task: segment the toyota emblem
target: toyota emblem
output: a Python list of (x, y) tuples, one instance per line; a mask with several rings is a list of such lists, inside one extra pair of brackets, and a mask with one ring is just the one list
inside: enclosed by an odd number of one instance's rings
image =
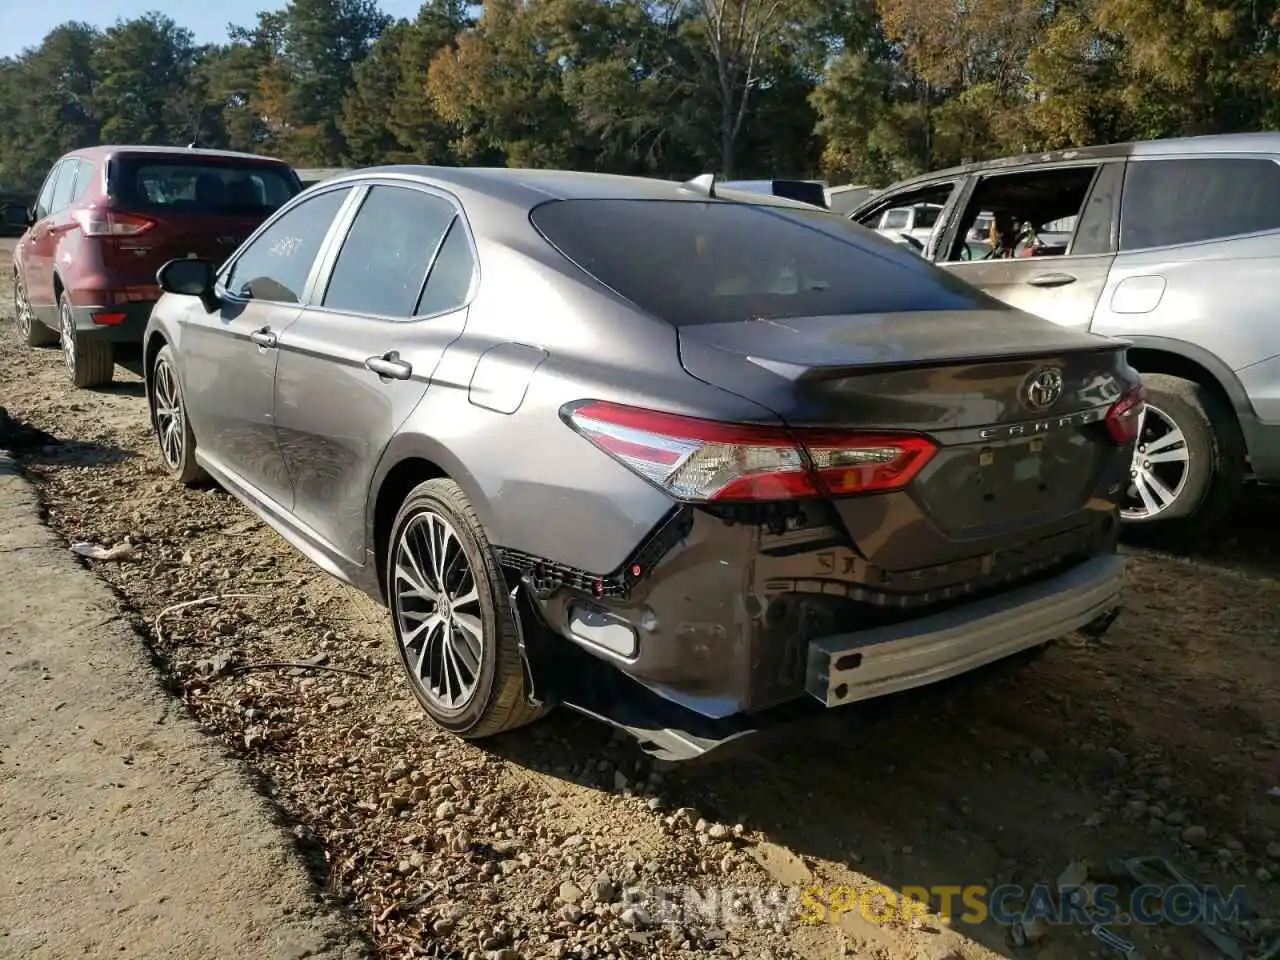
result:
[(1057, 368), (1050, 367), (1035, 371), (1029, 376), (1024, 389), (1025, 400), (1032, 409), (1043, 410), (1050, 408), (1059, 400), (1063, 392), (1064, 383), (1061, 371)]

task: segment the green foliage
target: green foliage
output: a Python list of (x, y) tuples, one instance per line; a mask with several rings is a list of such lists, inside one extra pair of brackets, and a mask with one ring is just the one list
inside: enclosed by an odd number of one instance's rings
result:
[(204, 145), (275, 154), (303, 166), (396, 163), (539, 165), (675, 177), (714, 171), (733, 176), (811, 176), (881, 185), (931, 168), (995, 156), (1127, 139), (1275, 127), (1280, 115), (1280, 0), (971, 0), (953, 6), (920, 0), (485, 0), (477, 18), (466, 0), (426, 0), (416, 18), (391, 23), (372, 0), (291, 0), (248, 26), (231, 27), (225, 44), (202, 47), (171, 17), (155, 12), (99, 30), (76, 22), (57, 27), (38, 46), (0, 63), (0, 183), (32, 189), (63, 151), (98, 142)]

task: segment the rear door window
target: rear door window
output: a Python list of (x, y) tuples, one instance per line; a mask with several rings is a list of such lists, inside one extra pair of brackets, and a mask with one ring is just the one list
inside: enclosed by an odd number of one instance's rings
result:
[(234, 262), (225, 277), (224, 286), (235, 297), (286, 303), (299, 303), (317, 255), (350, 188), (327, 191), (307, 199), (285, 213), (254, 238)]
[[(1098, 171), (1098, 165), (1066, 165), (1023, 171), (982, 175), (968, 199), (954, 239), (942, 260), (949, 261), (1016, 259), (1026, 256), (1061, 256), (1066, 254), (1074, 230)], [(974, 236), (977, 224), (989, 215), (992, 222), (988, 236), (995, 244), (983, 243)]]
[(759, 319), (776, 319), (921, 310), (1001, 309), (997, 302), (907, 250), (886, 243), (847, 220), (822, 212), (742, 203), (596, 199), (550, 201), (535, 208), (530, 217), (543, 236), (586, 273), (646, 311), (679, 326)]
[(1280, 165), (1263, 157), (1218, 157), (1131, 161), (1126, 172), (1122, 194), (1120, 244), (1122, 251), (1208, 241), (1259, 232), (1280, 229)]
[(188, 214), (267, 215), (283, 205), (300, 191), (289, 168), (274, 164), (158, 157), (152, 158), (126, 155), (112, 160), (110, 192), (122, 205), (133, 208), (149, 208)]
[(70, 162), (62, 161), (53, 168), (41, 189), (35, 205), (35, 218), (39, 220), (49, 215), (54, 195), (58, 182), (64, 171), (70, 167)]
[(57, 214), (69, 206), (75, 181), (78, 164), (73, 160), (64, 161), (51, 199), (49, 209), (49, 214)]
[(455, 218), (433, 264), (415, 313), (423, 316), (448, 312), (459, 309), (467, 302), (475, 277), (476, 265), (466, 228), (460, 218)]
[(343, 312), (393, 318), (407, 318), (415, 315), (427, 273), (457, 212), (447, 200), (418, 190), (376, 184), (363, 201), (334, 266), (323, 301), (325, 307)]
[(80, 160), (77, 164), (77, 171), (74, 188), (70, 199), (73, 204), (84, 198), (88, 190), (95, 172), (94, 164), (88, 161)]

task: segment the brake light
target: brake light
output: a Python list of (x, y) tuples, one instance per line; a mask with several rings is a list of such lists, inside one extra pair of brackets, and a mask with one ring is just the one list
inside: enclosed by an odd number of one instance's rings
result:
[(127, 314), (123, 312), (105, 311), (99, 311), (91, 314), (91, 318), (94, 324), (105, 326), (116, 326), (124, 323), (127, 318)]
[(565, 421), (580, 435), (636, 473), (667, 491), (672, 497), (689, 502), (773, 501), (876, 492), (898, 489), (909, 483), (932, 457), (937, 447), (925, 437), (798, 430), (704, 420), (591, 400), (565, 410)]
[(1140, 384), (1124, 394), (1108, 411), (1105, 421), (1108, 432), (1113, 442), (1120, 446), (1136, 441), (1140, 430), (1146, 399), (1145, 388)]
[(86, 208), (74, 211), (73, 216), (84, 236), (92, 237), (111, 236), (133, 236), (144, 232), (154, 226), (154, 221), (145, 217), (99, 208)]

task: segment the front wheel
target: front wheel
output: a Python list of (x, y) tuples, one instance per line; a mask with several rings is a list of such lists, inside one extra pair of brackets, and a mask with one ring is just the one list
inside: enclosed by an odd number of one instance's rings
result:
[(15, 267), (13, 275), (13, 291), (15, 316), (19, 337), (26, 346), (33, 347), (49, 346), (58, 342), (58, 334), (48, 328), (36, 318), (27, 297), (21, 272)]
[(208, 475), (195, 459), (196, 442), (187, 417), (183, 396), (171, 347), (166, 344), (158, 351), (151, 370), (148, 401), (163, 465), (170, 476), (184, 485), (191, 486), (207, 481)]
[(1131, 538), (1174, 547), (1194, 546), (1221, 521), (1237, 498), (1245, 475), (1245, 452), (1243, 436), (1232, 412), (1217, 396), (1198, 383), (1169, 375), (1152, 374), (1142, 376), (1148, 400), (1134, 448), (1129, 490), (1120, 515)]
[(386, 588), (399, 655), (415, 697), (436, 725), (467, 739), (479, 739), (528, 724), (547, 712), (528, 701), (519, 646), (518, 623), (499, 563), (467, 498), (454, 481), (442, 478), (427, 481), (414, 488), (401, 507), (392, 527), (386, 564)]

